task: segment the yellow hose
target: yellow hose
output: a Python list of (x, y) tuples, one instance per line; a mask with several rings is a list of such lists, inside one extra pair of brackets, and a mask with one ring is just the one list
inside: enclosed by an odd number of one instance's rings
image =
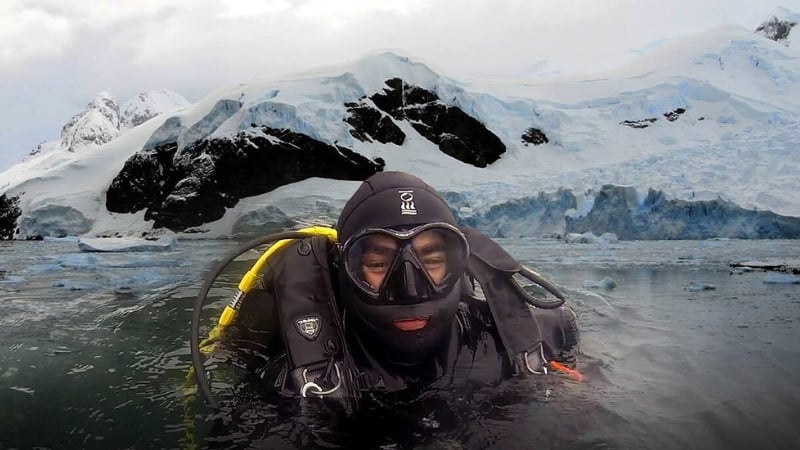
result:
[[(207, 355), (213, 352), (216, 343), (220, 338), (225, 327), (232, 323), (244, 297), (251, 289), (269, 257), (281, 248), (290, 243), (293, 239), (284, 239), (276, 242), (265, 251), (239, 282), (237, 291), (230, 303), (223, 311), (217, 323), (209, 333), (208, 337), (199, 344), (199, 349), (202, 353)], [(190, 450), (194, 450), (198, 447), (194, 435), (195, 430), (191, 412), (196, 394), (194, 366), (189, 368), (182, 391), (184, 400), (185, 447)], [(324, 235), (332, 242), (337, 242), (337, 232), (333, 228), (321, 226), (314, 226), (296, 230), (301, 233), (306, 233), (310, 236)]]
[[(250, 291), (267, 260), (272, 254), (289, 243), (292, 239), (284, 239), (278, 241), (267, 249), (239, 282), (238, 289), (231, 302), (223, 311), (218, 321), (218, 325), (224, 327), (230, 325), (234, 318), (244, 296)], [(298, 230), (298, 232), (307, 233), (311, 236), (324, 235), (332, 242), (337, 242), (337, 231), (333, 228), (321, 226), (314, 226)], [(212, 333), (217, 329), (212, 329)]]

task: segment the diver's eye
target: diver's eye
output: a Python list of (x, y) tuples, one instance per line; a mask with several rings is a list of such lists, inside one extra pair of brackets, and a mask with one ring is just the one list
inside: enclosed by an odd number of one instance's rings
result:
[(446, 259), (443, 252), (440, 253), (438, 252), (433, 254), (427, 255), (423, 258), (423, 263), (428, 270), (432, 270), (440, 268), (446, 263)]
[(382, 261), (373, 261), (365, 262), (363, 265), (365, 268), (371, 271), (384, 271), (388, 269), (388, 263), (385, 261), (380, 260)]

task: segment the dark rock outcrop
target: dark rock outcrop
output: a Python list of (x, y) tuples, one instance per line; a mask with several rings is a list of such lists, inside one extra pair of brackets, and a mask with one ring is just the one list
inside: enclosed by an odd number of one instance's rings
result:
[(788, 38), (793, 27), (797, 25), (797, 21), (779, 19), (778, 17), (772, 16), (756, 28), (755, 32), (762, 35), (767, 38), (785, 45), (789, 45)]
[[(646, 118), (637, 120), (625, 120), (619, 123), (621, 125), (626, 126), (637, 129), (643, 129), (648, 127), (659, 119), (656, 117), (650, 117)], [(668, 122), (673, 122), (686, 112), (686, 108), (681, 108), (679, 107), (674, 110), (663, 113), (663, 115)]]
[(177, 149), (177, 144), (173, 143), (135, 153), (127, 160), (122, 169), (112, 181), (107, 192), (106, 201), (106, 208), (111, 212), (130, 213), (155, 206), (164, 198), (166, 181), (172, 167), (172, 161)]
[(19, 203), (19, 198), (14, 196), (7, 196), (5, 193), (0, 196), (0, 240), (9, 240), (13, 239), (15, 230), (17, 226), (17, 221), (20, 217), (21, 211), (18, 205)]
[(346, 180), (362, 180), (383, 169), (383, 161), (372, 161), (344, 147), (329, 145), (292, 131), (262, 127), (259, 133), (241, 132), (231, 138), (201, 140), (178, 152), (174, 143), (151, 150), (144, 150), (131, 157), (113, 181), (107, 193), (106, 207), (112, 212), (128, 213), (146, 209), (145, 218), (154, 221), (154, 228), (165, 227), (175, 231), (181, 231), (220, 219), (228, 208), (234, 206), (241, 198), (262, 194), (284, 185), (312, 177), (321, 177)]
[(506, 149), (501, 140), (481, 123), (457, 107), (447, 105), (441, 102), (436, 94), (420, 87), (409, 84), (397, 77), (386, 81), (387, 88), (369, 97), (377, 107), (395, 119), (408, 121), (416, 131), (431, 142), (438, 145), (441, 151), (463, 162), (479, 167), (484, 167), (498, 160)]
[(672, 122), (678, 119), (682, 114), (686, 112), (687, 111), (683, 108), (678, 108), (673, 111), (669, 111), (669, 112), (663, 114), (666, 119), (670, 122)]
[(527, 146), (529, 144), (535, 145), (539, 145), (544, 144), (549, 142), (549, 140), (545, 134), (540, 130), (536, 128), (529, 127), (524, 132), (521, 137), (522, 142)]
[(363, 142), (371, 142), (375, 140), (384, 144), (391, 143), (398, 145), (402, 145), (405, 140), (405, 133), (392, 121), (390, 117), (385, 115), (380, 111), (372, 107), (361, 102), (357, 103), (354, 102), (345, 104), (350, 115), (344, 120), (354, 128), (349, 131), (351, 135)]
[(646, 128), (657, 121), (657, 118), (645, 118), (647, 119), (633, 120), (625, 120), (619, 123), (622, 125), (637, 129), (641, 129)]

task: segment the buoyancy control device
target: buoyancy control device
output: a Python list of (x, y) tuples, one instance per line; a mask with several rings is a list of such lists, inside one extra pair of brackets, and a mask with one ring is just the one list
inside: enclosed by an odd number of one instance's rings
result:
[[(193, 365), (198, 388), (209, 405), (216, 408), (217, 404), (210, 389), (203, 369), (202, 354), (210, 352), (224, 328), (233, 321), (245, 295), (250, 291), (269, 257), (281, 248), (292, 248), (280, 254), (282, 261), (270, 275), (281, 280), (272, 287), (276, 299), (282, 337), (289, 360), (289, 376), (302, 395), (344, 397), (355, 410), (361, 392), (369, 389), (369, 383), (355, 365), (345, 343), (344, 333), (331, 282), (329, 252), (336, 248), (336, 231), (326, 227), (312, 227), (303, 230), (275, 234), (251, 241), (232, 251), (210, 271), (196, 299), (192, 323), (191, 345)], [(546, 372), (549, 360), (558, 355), (558, 347), (577, 344), (577, 328), (574, 314), (535, 313), (562, 307), (566, 298), (559, 288), (537, 273), (521, 265), (496, 243), (468, 226), (462, 230), (469, 242), (470, 248), (466, 275), (480, 286), (484, 294), (503, 345), (518, 368), (534, 373)], [(246, 274), (240, 283), (239, 288), (207, 339), (201, 343), (199, 339), (200, 312), (213, 282), (226, 266), (244, 252), (276, 241)], [(556, 301), (544, 301), (529, 294), (514, 279), (515, 274), (521, 275), (556, 296)]]

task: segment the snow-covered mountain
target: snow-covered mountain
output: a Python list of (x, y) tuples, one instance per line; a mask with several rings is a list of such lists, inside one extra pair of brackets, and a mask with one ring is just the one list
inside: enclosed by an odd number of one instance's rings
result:
[(137, 95), (120, 105), (119, 109), (120, 113), (120, 126), (123, 131), (133, 128), (163, 113), (190, 106), (190, 102), (180, 95), (168, 89), (160, 89), (143, 92)]
[(114, 96), (107, 92), (101, 92), (89, 103), (85, 109), (72, 117), (63, 127), (59, 139), (42, 142), (30, 152), (27, 159), (46, 153), (55, 151), (78, 152), (95, 148), (108, 143), (133, 128), (160, 114), (189, 106), (190, 102), (178, 94), (168, 89), (162, 89), (140, 93), (119, 106)]
[(800, 135), (800, 54), (795, 46), (787, 46), (746, 29), (730, 27), (667, 42), (647, 52), (630, 65), (591, 78), (529, 79), (495, 82), (454, 80), (406, 57), (390, 53), (372, 55), (318, 77), (279, 81), (261, 79), (225, 87), (184, 109), (155, 117), (90, 152), (49, 152), (0, 173), (0, 236), (6, 216), (6, 235), (22, 238), (52, 235), (150, 235), (173, 231), (207, 237), (241, 235), (332, 219), (361, 180), (378, 170), (402, 170), (417, 174), (443, 192), (462, 222), (501, 236), (536, 236), (588, 231), (617, 233), (621, 238), (800, 237)]

